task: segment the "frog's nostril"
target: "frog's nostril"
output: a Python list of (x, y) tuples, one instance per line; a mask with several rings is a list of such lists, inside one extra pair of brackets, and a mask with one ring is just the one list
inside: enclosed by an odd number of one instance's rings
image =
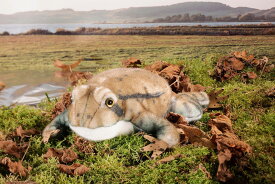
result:
[(78, 114), (75, 116), (79, 117), (80, 115), (80, 113), (76, 113)]

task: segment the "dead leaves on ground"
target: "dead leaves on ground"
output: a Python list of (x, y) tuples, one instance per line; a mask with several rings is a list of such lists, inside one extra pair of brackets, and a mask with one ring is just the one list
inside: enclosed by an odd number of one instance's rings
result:
[(75, 163), (71, 165), (58, 164), (58, 167), (60, 171), (70, 175), (82, 175), (89, 171), (91, 169), (89, 168), (84, 165), (77, 163)]
[(149, 135), (144, 135), (144, 138), (151, 142), (152, 143), (146, 146), (141, 149), (143, 151), (151, 151), (153, 152), (151, 156), (154, 159), (161, 155), (169, 146), (167, 143)]
[[(157, 61), (152, 64), (146, 66), (143, 68), (159, 75), (165, 79), (166, 79), (169, 84), (171, 88), (175, 93), (179, 93), (184, 91), (187, 92), (204, 91), (206, 88), (198, 84), (194, 85), (191, 82), (190, 78), (186, 75), (183, 72), (183, 66), (172, 64), (167, 63), (163, 61)], [(130, 58), (127, 60), (123, 60), (121, 64), (125, 67), (140, 67), (142, 63), (140, 60), (134, 58)]]
[[(19, 176), (26, 177), (31, 170), (31, 166), (26, 169), (22, 164), (23, 164), (23, 160), (27, 152), (30, 145), (30, 142), (26, 142), (26, 138), (30, 137), (30, 136), (38, 134), (39, 133), (36, 129), (24, 130), (20, 125), (14, 132), (6, 136), (5, 135), (5, 140), (0, 140), (0, 151), (4, 153), (15, 157), (22, 160), (18, 161), (12, 161), (10, 157), (5, 157), (2, 159), (0, 159), (0, 165), (2, 165), (6, 167), (11, 173), (21, 175)], [(20, 142), (18, 143), (13, 140), (17, 140), (18, 136), (20, 138)], [(11, 139), (9, 140), (6, 139)]]
[(248, 66), (256, 68), (259, 72), (260, 70), (262, 75), (263, 72), (269, 72), (273, 70), (274, 68), (274, 64), (268, 63), (268, 59), (265, 55), (262, 59), (258, 59), (253, 56), (255, 55), (248, 55), (246, 51), (243, 51), (239, 52), (237, 51), (227, 56), (220, 58), (215, 67), (213, 77), (220, 81), (223, 81), (231, 79), (237, 75), (241, 75), (242, 81), (247, 82), (248, 80), (257, 78), (257, 74), (253, 72), (251, 72), (243, 73), (242, 71)]
[(74, 163), (71, 165), (65, 165), (75, 161), (79, 158), (76, 152), (74, 152), (72, 148), (76, 148), (79, 151), (86, 154), (93, 152), (93, 146), (94, 144), (87, 141), (82, 138), (78, 136), (74, 138), (74, 143), (71, 148), (65, 149), (61, 149), (49, 148), (47, 152), (43, 156), (43, 158), (47, 159), (52, 158), (54, 157), (58, 159), (61, 164), (58, 164), (57, 167), (60, 171), (70, 175), (82, 175), (89, 171), (91, 169), (83, 165), (78, 163)]
[(28, 168), (27, 170), (22, 164), (22, 161), (15, 162), (11, 161), (11, 159), (7, 157), (6, 157), (2, 159), (0, 159), (0, 165), (3, 165), (7, 167), (10, 172), (14, 174), (18, 174), (23, 177), (26, 177), (31, 169), (33, 168), (29, 167)]
[(51, 113), (52, 119), (53, 119), (59, 115), (65, 110), (69, 107), (72, 102), (71, 97), (71, 93), (67, 92), (66, 91), (55, 105), (54, 109), (52, 111), (52, 115)]
[(140, 67), (141, 63), (142, 64), (140, 60), (133, 57), (130, 58), (122, 61), (122, 65), (125, 67), (131, 67), (135, 68)]
[(49, 148), (46, 154), (43, 155), (43, 158), (48, 159), (48, 158), (52, 158), (53, 157), (58, 158), (59, 162), (64, 163), (70, 163), (74, 161), (78, 158), (78, 156), (73, 150), (69, 149), (61, 149)]
[(239, 158), (243, 157), (246, 153), (250, 153), (252, 152), (252, 148), (246, 143), (240, 140), (237, 136), (233, 131), (232, 127), (232, 123), (230, 119), (226, 116), (221, 114), (213, 114), (211, 119), (208, 123), (211, 128), (212, 140), (214, 142), (217, 144), (218, 155), (219, 165), (218, 170), (216, 175), (218, 180), (221, 181), (225, 182), (231, 179), (233, 176), (228, 167), (228, 163), (234, 159), (232, 158)]
[(222, 107), (222, 104), (218, 103), (223, 101), (227, 99), (228, 99), (229, 96), (228, 95), (220, 97), (219, 96), (223, 91), (223, 89), (219, 90), (212, 90), (209, 94), (208, 92), (209, 100), (210, 101), (208, 107), (210, 109), (217, 109)]
[(17, 158), (21, 158), (23, 155), (28, 146), (28, 144), (26, 143), (22, 143), (24, 144), (19, 145), (15, 142), (11, 140), (4, 140), (0, 141), (0, 150), (7, 154), (11, 155)]
[(206, 133), (199, 129), (199, 128), (188, 125), (187, 123), (181, 115), (174, 113), (170, 113), (166, 118), (177, 127), (181, 135), (181, 144), (191, 143), (195, 145), (199, 145), (214, 149), (217, 149), (218, 153), (218, 157), (219, 165), (218, 170), (216, 175), (218, 180), (224, 182), (230, 180), (233, 176), (233, 175), (228, 168), (228, 164), (238, 159), (242, 159), (248, 153), (252, 153), (252, 148), (246, 143), (240, 140), (233, 130), (231, 120), (225, 115), (217, 113), (218, 114), (211, 114), (211, 119), (207, 122), (211, 129), (210, 133)]

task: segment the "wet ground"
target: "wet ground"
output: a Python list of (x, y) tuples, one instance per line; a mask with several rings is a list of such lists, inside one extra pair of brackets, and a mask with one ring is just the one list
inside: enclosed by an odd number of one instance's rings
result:
[(59, 73), (55, 71), (42, 71), (22, 70), (17, 71), (0, 71), (0, 80), (6, 84), (6, 88), (0, 92), (0, 105), (9, 106), (15, 104), (23, 104), (34, 105), (40, 102), (44, 99), (47, 98), (46, 94), (51, 98), (57, 97), (61, 95), (66, 89), (70, 85), (66, 77), (66, 76), (59, 75)]

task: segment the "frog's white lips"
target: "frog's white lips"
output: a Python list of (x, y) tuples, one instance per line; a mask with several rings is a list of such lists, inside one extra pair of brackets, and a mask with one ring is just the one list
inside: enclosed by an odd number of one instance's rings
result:
[(131, 122), (127, 121), (118, 121), (117, 123), (111, 126), (105, 127), (101, 127), (93, 129), (88, 128), (84, 127), (72, 126), (70, 123), (69, 125), (72, 131), (73, 131), (80, 136), (88, 140), (95, 141), (100, 141), (114, 138), (115, 137), (122, 135), (128, 135), (134, 132), (134, 126)]

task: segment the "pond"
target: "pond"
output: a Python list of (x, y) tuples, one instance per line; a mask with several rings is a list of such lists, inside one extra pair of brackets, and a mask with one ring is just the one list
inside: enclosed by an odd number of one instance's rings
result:
[(6, 88), (0, 92), (0, 106), (2, 105), (9, 106), (15, 104), (23, 104), (34, 105), (40, 102), (44, 99), (47, 98), (46, 94), (51, 98), (57, 97), (61, 95), (66, 89), (70, 84), (66, 76), (61, 75), (59, 71), (46, 71), (18, 70), (16, 71), (0, 71), (0, 80), (6, 84)]

